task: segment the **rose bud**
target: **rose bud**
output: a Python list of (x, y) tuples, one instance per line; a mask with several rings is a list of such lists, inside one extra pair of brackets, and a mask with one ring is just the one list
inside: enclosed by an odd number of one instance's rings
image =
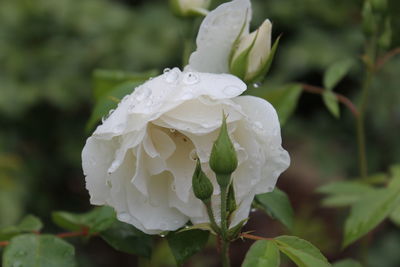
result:
[(236, 152), (228, 134), (225, 115), (223, 115), (222, 125), (220, 131), (219, 135), (217, 139), (214, 143), (212, 149), (209, 163), (211, 168), (216, 174), (218, 183), (221, 187), (225, 187), (229, 185), (230, 181), (230, 175), (234, 172), (238, 165), (238, 162)]
[(192, 179), (192, 186), (194, 194), (196, 197), (204, 202), (210, 202), (213, 191), (213, 186), (206, 174), (205, 174), (201, 168), (201, 164), (199, 159), (197, 159), (196, 169), (195, 170)]
[(271, 30), (272, 26), (270, 21), (267, 19), (257, 30), (247, 35), (239, 37), (235, 43), (231, 53), (230, 64), (230, 72), (248, 83), (253, 81), (265, 74), (271, 50)]
[(170, 5), (172, 10), (175, 15), (182, 17), (203, 16), (207, 14), (208, 12), (208, 8), (210, 4), (210, 0), (170, 0)]

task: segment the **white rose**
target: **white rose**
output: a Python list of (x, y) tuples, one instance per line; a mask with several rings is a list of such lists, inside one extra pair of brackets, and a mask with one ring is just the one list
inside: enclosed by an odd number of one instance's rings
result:
[(280, 125), (274, 108), (265, 100), (251, 96), (238, 96), (246, 89), (246, 85), (239, 79), (229, 74), (215, 74), (184, 71), (175, 68), (137, 87), (134, 92), (123, 99), (115, 110), (96, 130), (88, 139), (82, 153), (83, 169), (86, 176), (86, 186), (89, 191), (91, 203), (97, 205), (109, 205), (115, 209), (119, 220), (129, 223), (148, 234), (157, 234), (178, 229), (190, 221), (195, 224), (209, 221), (204, 204), (194, 196), (191, 183), (196, 161), (196, 154), (200, 159), (203, 169), (215, 186), (212, 198), (213, 209), (219, 221), (219, 190), (213, 173), (210, 169), (208, 162), (212, 146), (218, 134), (223, 112), (228, 115), (228, 129), (238, 156), (238, 167), (232, 176), (238, 207), (234, 214), (231, 227), (248, 217), (254, 195), (272, 191), (278, 177), (289, 165), (289, 155), (281, 146)]

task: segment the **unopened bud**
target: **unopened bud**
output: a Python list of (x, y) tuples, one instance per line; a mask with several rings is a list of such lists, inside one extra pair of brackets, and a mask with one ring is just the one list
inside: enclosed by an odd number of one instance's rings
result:
[(261, 76), (265, 74), (266, 65), (267, 65), (271, 50), (271, 34), (272, 26), (271, 22), (267, 18), (257, 30), (247, 35), (241, 37), (234, 46), (231, 54), (230, 65), (230, 72), (246, 82), (252, 82)]
[(209, 201), (212, 195), (213, 191), (213, 186), (209, 179), (206, 175), (202, 170), (201, 168), (201, 164), (199, 159), (197, 159), (196, 169), (195, 170), (192, 179), (192, 186), (194, 194), (197, 198), (203, 201)]
[(220, 131), (219, 135), (217, 139), (214, 143), (212, 149), (209, 163), (212, 170), (216, 173), (218, 185), (225, 187), (229, 185), (230, 181), (230, 176), (235, 170), (237, 168), (238, 162), (235, 149), (230, 139), (227, 128), (226, 119), (225, 115), (223, 115), (222, 125)]
[(206, 15), (208, 12), (208, 8), (210, 4), (211, 0), (170, 0), (170, 5), (172, 10), (174, 14), (181, 17), (202, 16)]

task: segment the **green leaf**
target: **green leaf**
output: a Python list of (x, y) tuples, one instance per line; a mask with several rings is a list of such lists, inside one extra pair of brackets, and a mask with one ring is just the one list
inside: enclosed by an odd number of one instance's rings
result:
[(14, 236), (25, 232), (35, 232), (40, 231), (43, 226), (43, 225), (40, 219), (35, 216), (31, 215), (27, 215), (27, 216), (23, 218), (21, 222), (17, 225), (15, 226), (11, 226), (0, 228), (0, 241), (3, 241), (8, 240)]
[(152, 250), (152, 237), (144, 233), (137, 229), (133, 226), (129, 224), (118, 221), (115, 221), (110, 228), (100, 233), (101, 238), (103, 239), (111, 246), (115, 249), (126, 253), (133, 254), (147, 258), (150, 258)]
[(271, 103), (277, 111), (279, 119), (281, 126), (283, 126), (292, 114), (297, 106), (298, 101), (302, 91), (301, 85), (297, 84), (290, 84), (278, 89), (268, 90), (259, 95)]
[(359, 262), (352, 259), (345, 259), (340, 261), (339, 261), (333, 264), (332, 266), (335, 267), (362, 267), (362, 266)]
[(328, 68), (325, 73), (323, 79), (323, 83), (324, 87), (328, 90), (332, 90), (344, 77), (349, 71), (350, 69), (354, 64), (354, 60), (352, 59), (347, 59), (336, 62), (329, 67)]
[(48, 267), (72, 267), (76, 266), (74, 257), (75, 253), (73, 246), (58, 237), (51, 235), (23, 234), (25, 235), (20, 235), (11, 239), (10, 244), (5, 248), (2, 261), (3, 267)]
[(76, 231), (81, 230), (84, 228), (88, 228), (90, 234), (103, 231), (110, 227), (116, 220), (115, 213), (111, 207), (104, 206), (102, 207), (98, 207), (86, 213), (78, 214), (60, 211), (52, 213), (53, 222), (62, 228), (72, 231)]
[(374, 188), (366, 184), (358, 182), (350, 181), (338, 181), (340, 182), (335, 182), (322, 186), (317, 189), (317, 192), (329, 195), (322, 200), (322, 205), (329, 207), (339, 207), (351, 205), (367, 194), (374, 191)]
[(293, 226), (293, 210), (289, 199), (286, 193), (282, 191), (275, 187), (274, 191), (267, 193), (256, 195), (255, 200), (259, 207), (260, 207), (271, 215), (272, 217), (277, 219), (289, 229), (291, 230)]
[(200, 251), (201, 251), (208, 241), (209, 233), (208, 231), (196, 230), (190, 230), (192, 231), (176, 232), (172, 232), (167, 235), (167, 240), (169, 245), (178, 265), (179, 266), (183, 264), (188, 258)]
[(151, 77), (158, 75), (158, 71), (154, 70), (151, 70), (147, 72), (139, 73), (131, 73), (122, 71), (98, 69), (94, 71), (93, 76), (93, 91), (95, 98), (97, 101), (114, 89), (117, 86), (123, 83), (128, 82), (143, 83)]
[(27, 215), (27, 216), (23, 218), (23, 219), (19, 224), (18, 226), (17, 226), (20, 231), (28, 232), (39, 231), (42, 229), (43, 225), (40, 219), (37, 217), (33, 215)]
[(323, 99), (325, 105), (329, 111), (335, 118), (339, 118), (340, 116), (340, 110), (338, 101), (335, 95), (331, 91), (325, 90), (322, 95)]
[(254, 243), (250, 248), (247, 253), (243, 262), (242, 267), (279, 267), (280, 263), (280, 255), (279, 250), (277, 246), (273, 241), (265, 240), (259, 240)]
[(129, 81), (112, 88), (99, 98), (94, 107), (91, 115), (86, 126), (87, 131), (91, 130), (101, 118), (109, 114), (110, 110), (117, 108), (118, 103), (124, 96), (132, 93), (136, 87), (144, 82), (135, 82)]
[(400, 204), (399, 206), (395, 208), (395, 209), (390, 215), (390, 220), (394, 223), (399, 227), (400, 227)]
[(345, 229), (343, 246), (346, 247), (373, 229), (387, 217), (400, 203), (400, 193), (398, 188), (386, 188), (382, 189), (378, 189), (366, 195), (352, 206), (350, 213), (345, 223)]
[(323, 254), (317, 248), (307, 241), (294, 236), (281, 236), (276, 238), (275, 239), (276, 243), (280, 251), (288, 256), (292, 261), (296, 263), (297, 266), (304, 267), (320, 267), (331, 266)]

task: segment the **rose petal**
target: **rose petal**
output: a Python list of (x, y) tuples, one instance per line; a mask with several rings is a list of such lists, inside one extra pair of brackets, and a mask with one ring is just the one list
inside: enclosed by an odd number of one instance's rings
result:
[(95, 205), (101, 205), (106, 204), (110, 194), (109, 189), (107, 185), (107, 181), (109, 178), (107, 174), (107, 170), (113, 160), (112, 157), (114, 151), (116, 147), (112, 141), (108, 141), (98, 140), (94, 137), (89, 137), (87, 140), (82, 152), (82, 165), (84, 173), (86, 177), (86, 187), (89, 192), (90, 196), (90, 202)]
[(238, 37), (244, 24), (244, 32), (248, 34), (249, 23), (251, 16), (251, 5), (249, 0), (235, 0), (221, 5), (207, 15), (201, 25), (196, 40), (197, 50), (191, 54), (189, 61), (189, 66), (195, 70), (200, 72), (223, 73), (229, 73), (228, 63), (231, 50), (234, 42)]
[(129, 210), (129, 214), (136, 219), (143, 225), (144, 229), (141, 229), (145, 232), (155, 230), (159, 232), (164, 231), (173, 231), (183, 226), (187, 222), (188, 218), (176, 209), (169, 207), (169, 192), (168, 188), (171, 188), (172, 178), (165, 172), (155, 176), (151, 176), (148, 180), (150, 198), (145, 196), (133, 186), (128, 183), (125, 188), (126, 192), (127, 202)]

